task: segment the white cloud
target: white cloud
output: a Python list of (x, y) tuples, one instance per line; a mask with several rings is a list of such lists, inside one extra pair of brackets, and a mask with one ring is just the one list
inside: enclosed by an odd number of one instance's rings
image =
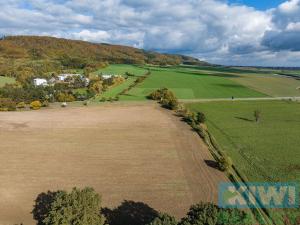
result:
[(96, 42), (104, 42), (129, 45), (137, 47), (166, 52), (175, 52), (192, 55), (214, 62), (230, 64), (238, 64), (248, 62), (255, 64), (273, 63), (277, 65), (277, 58), (272, 56), (278, 55), (280, 51), (285, 51), (279, 56), (289, 58), (288, 54), (298, 57), (294, 52), (299, 50), (293, 47), (296, 42), (300, 28), (300, 0), (290, 0), (273, 9), (265, 11), (258, 11), (253, 8), (241, 5), (230, 5), (222, 0), (131, 0), (38, 0), (10, 0), (4, 1), (0, 0), (0, 33), (5, 34), (39, 34), (70, 38)]

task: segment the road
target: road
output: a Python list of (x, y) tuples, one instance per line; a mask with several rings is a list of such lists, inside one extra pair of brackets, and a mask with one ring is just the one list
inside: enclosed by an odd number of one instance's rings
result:
[(287, 100), (300, 101), (300, 97), (261, 97), (259, 98), (233, 98), (235, 99), (229, 98), (220, 98), (202, 99), (179, 99), (179, 102), (186, 103), (202, 102), (206, 102), (223, 101), (261, 101), (278, 100)]

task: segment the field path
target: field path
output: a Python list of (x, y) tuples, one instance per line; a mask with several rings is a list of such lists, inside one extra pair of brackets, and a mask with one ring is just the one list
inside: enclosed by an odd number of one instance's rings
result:
[(180, 102), (185, 103), (189, 103), (206, 102), (224, 101), (262, 101), (279, 100), (288, 100), (299, 101), (300, 99), (300, 97), (296, 96), (291, 96), (289, 97), (268, 97), (250, 98), (233, 98), (235, 99), (229, 98), (219, 98), (201, 99), (179, 99)]
[(35, 224), (31, 214), (35, 199), (39, 193), (62, 189), (69, 190), (75, 186), (79, 187), (90, 186), (102, 195), (102, 206), (113, 207), (120, 205), (123, 200), (141, 201), (158, 210), (172, 214), (179, 218), (183, 216), (191, 205), (200, 201), (212, 201), (217, 202), (217, 193), (219, 182), (228, 180), (224, 174), (213, 167), (215, 163), (207, 148), (198, 135), (187, 125), (169, 111), (152, 102), (135, 103), (129, 104), (121, 103), (105, 104), (99, 106), (75, 107), (45, 109), (38, 111), (0, 113), (0, 138), (1, 142), (0, 151), (0, 225), (23, 224), (28, 225)]

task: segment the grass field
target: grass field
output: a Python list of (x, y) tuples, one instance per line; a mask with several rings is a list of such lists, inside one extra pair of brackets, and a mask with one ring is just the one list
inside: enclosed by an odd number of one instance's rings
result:
[(196, 133), (192, 132), (189, 126), (181, 121), (170, 112), (155, 104), (147, 103), (119, 103), (105, 103), (100, 106), (53, 108), (37, 111), (1, 113), (0, 128), (1, 149), (0, 154), (0, 224), (21, 224), (34, 225), (31, 212), (36, 196), (43, 192), (61, 190), (69, 190), (75, 186), (81, 188), (87, 186), (93, 187), (95, 191), (102, 195), (102, 207), (112, 207), (119, 206), (123, 200), (129, 200), (144, 203), (157, 210), (179, 217), (183, 216), (191, 205), (201, 201), (210, 201), (217, 202), (217, 190), (219, 182), (227, 180), (223, 173), (209, 166), (204, 162), (213, 160), (206, 146)]
[(166, 87), (172, 90), (179, 99), (213, 98), (229, 98), (233, 96), (236, 97), (262, 97), (267, 95), (254, 90), (252, 90), (240, 84), (229, 79), (230, 75), (215, 74), (215, 72), (210, 73), (198, 71), (196, 72), (188, 70), (184, 68), (172, 68), (154, 69), (152, 68), (151, 74), (145, 81), (134, 88), (129, 92), (127, 96), (122, 96), (121, 99), (126, 100), (138, 100), (145, 99), (152, 91), (162, 87)]
[(10, 84), (15, 83), (15, 79), (13, 78), (0, 76), (0, 87), (2, 87), (6, 84)]
[(126, 81), (119, 85), (109, 88), (108, 90), (101, 94), (97, 95), (93, 101), (98, 101), (103, 97), (107, 99), (108, 98), (113, 98), (115, 97), (121, 92), (125, 89), (126, 89), (132, 84), (133, 84), (136, 79), (135, 77), (128, 77), (126, 80)]
[(259, 74), (243, 74), (238, 77), (230, 78), (234, 81), (260, 92), (268, 94), (269, 96), (278, 97), (287, 97), (300, 96), (300, 80), (298, 80), (291, 78), (286, 78), (278, 76), (273, 75), (273, 76), (269, 75)]
[(141, 76), (145, 74), (147, 71), (147, 70), (141, 67), (136, 66), (132, 65), (120, 64), (112, 64), (105, 68), (99, 70), (95, 73), (106, 73), (118, 75), (123, 75), (127, 72), (133, 74), (137, 76)]
[[(300, 181), (300, 153), (299, 149), (300, 143), (300, 103), (284, 101), (258, 101), (250, 102), (214, 102), (206, 103), (188, 104), (188, 107), (196, 111), (201, 111), (205, 113), (208, 119), (207, 123), (209, 130), (216, 139), (219, 144), (231, 157), (238, 169), (244, 173), (251, 181)], [(253, 114), (255, 109), (261, 110), (262, 115), (262, 119), (260, 123), (255, 123)]]

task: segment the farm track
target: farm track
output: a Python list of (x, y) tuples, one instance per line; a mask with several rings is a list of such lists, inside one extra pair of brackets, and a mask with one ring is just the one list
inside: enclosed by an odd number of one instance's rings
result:
[(291, 96), (289, 97), (268, 97), (250, 98), (233, 98), (235, 99), (229, 98), (219, 98), (201, 99), (179, 99), (180, 102), (185, 103), (190, 103), (205, 102), (209, 102), (226, 101), (233, 101), (231, 102), (238, 101), (263, 101), (278, 100), (276, 101), (284, 100), (288, 100), (299, 101), (300, 99), (300, 97)]
[(219, 183), (228, 180), (224, 174), (211, 166), (214, 162), (206, 146), (195, 132), (171, 112), (164, 109), (152, 102), (145, 102), (128, 104), (120, 101), (120, 103), (106, 104), (98, 106), (60, 108), (55, 106), (51, 108), (38, 111), (0, 113), (0, 138), (1, 142), (0, 151), (0, 224), (5, 225), (22, 223), (27, 225), (34, 224), (31, 213), (35, 198), (42, 192), (64, 189), (69, 190), (75, 186), (79, 187), (90, 186), (102, 195), (103, 206), (112, 207), (120, 205), (123, 200), (142, 201), (157, 210), (170, 213), (178, 218), (184, 216), (190, 205), (202, 201), (212, 201), (217, 203), (217, 192)]

